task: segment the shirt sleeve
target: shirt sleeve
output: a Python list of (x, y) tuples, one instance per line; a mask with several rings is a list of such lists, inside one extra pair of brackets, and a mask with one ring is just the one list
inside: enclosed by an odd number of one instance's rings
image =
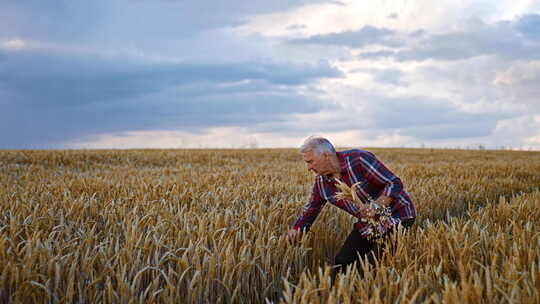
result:
[(387, 196), (394, 198), (398, 198), (403, 189), (403, 185), (400, 178), (399, 178), (393, 173), (380, 161), (371, 153), (367, 152), (360, 155), (360, 164), (368, 179), (380, 185), (385, 186), (381, 194)]
[(309, 231), (312, 225), (316, 219), (326, 202), (326, 200), (322, 198), (320, 194), (318, 185), (318, 181), (316, 181), (313, 186), (312, 192), (309, 200), (304, 207), (303, 212), (297, 219), (294, 224), (292, 228), (297, 230), (301, 229), (302, 230)]

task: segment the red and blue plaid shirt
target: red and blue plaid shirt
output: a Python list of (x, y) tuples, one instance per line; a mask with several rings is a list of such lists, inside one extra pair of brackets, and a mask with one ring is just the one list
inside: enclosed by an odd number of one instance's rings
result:
[[(359, 183), (355, 188), (358, 196), (364, 203), (368, 202), (370, 197), (375, 200), (380, 196), (383, 195), (393, 198), (390, 206), (392, 214), (392, 218), (399, 221), (416, 217), (416, 211), (409, 194), (405, 191), (401, 180), (395, 175), (380, 161), (371, 152), (354, 149), (336, 153), (340, 166), (341, 180), (350, 187), (354, 184)], [(335, 195), (338, 191), (335, 179), (331, 177), (318, 175), (315, 180), (310, 198), (308, 202), (304, 207), (303, 214), (299, 216), (293, 226), (293, 229), (309, 230), (326, 202), (328, 202), (344, 210), (356, 218), (360, 219), (361, 215), (360, 211), (354, 203), (344, 200), (336, 200)], [(355, 227), (361, 234), (366, 227), (364, 223), (359, 221), (355, 223)]]

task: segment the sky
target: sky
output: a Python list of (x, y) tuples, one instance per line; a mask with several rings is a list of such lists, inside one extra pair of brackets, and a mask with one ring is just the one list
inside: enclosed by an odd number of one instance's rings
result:
[(207, 148), (298, 147), (306, 137), (313, 135), (325, 136), (338, 146), (357, 147), (404, 147), (518, 149), (540, 151), (540, 0), (485, 0), (473, 1), (383, 0), (379, 1), (347, 0), (322, 1), (298, 0), (249, 1), (229, 0), (102, 0), (84, 1), (0, 0), (0, 149)]

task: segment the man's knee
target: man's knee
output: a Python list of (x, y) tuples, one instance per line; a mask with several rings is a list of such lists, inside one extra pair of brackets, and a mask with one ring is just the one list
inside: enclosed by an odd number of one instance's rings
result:
[(415, 221), (415, 218), (410, 218), (412, 219), (406, 219), (401, 222), (401, 224), (403, 227), (404, 228), (408, 230), (408, 229), (412, 227)]
[(349, 265), (359, 260), (369, 254), (371, 250), (360, 250), (358, 251), (353, 252), (355, 253), (343, 254), (338, 254), (335, 258), (335, 265), (342, 265), (344, 266)]

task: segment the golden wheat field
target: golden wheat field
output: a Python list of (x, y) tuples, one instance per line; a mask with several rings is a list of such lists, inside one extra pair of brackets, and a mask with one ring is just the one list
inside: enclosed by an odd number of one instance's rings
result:
[(351, 229), (353, 221), (349, 215), (330, 205), (325, 207), (310, 232), (297, 245), (289, 245), (283, 237), (308, 199), (314, 177), (305, 168), (300, 154), (295, 149), (257, 149), (253, 150), (148, 150), (0, 151), (0, 303), (383, 303), (540, 303), (540, 152), (409, 149), (370, 149), (400, 177), (413, 197), (419, 216), (412, 230), (397, 235), (400, 240), (392, 252), (386, 252), (376, 265), (362, 264), (364, 277), (354, 267), (330, 284), (330, 269), (334, 256)]

